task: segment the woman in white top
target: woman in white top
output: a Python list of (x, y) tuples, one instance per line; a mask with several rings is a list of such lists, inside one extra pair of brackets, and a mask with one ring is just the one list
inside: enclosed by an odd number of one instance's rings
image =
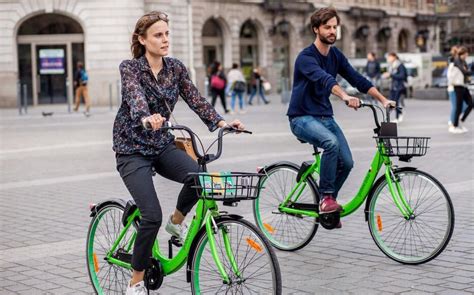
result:
[(235, 113), (235, 103), (236, 95), (239, 99), (240, 113), (244, 113), (244, 104), (243, 95), (246, 89), (246, 84), (245, 79), (242, 73), (238, 68), (239, 67), (237, 63), (234, 63), (231, 70), (228, 72), (227, 76), (228, 84), (230, 88), (231, 94), (231, 113)]

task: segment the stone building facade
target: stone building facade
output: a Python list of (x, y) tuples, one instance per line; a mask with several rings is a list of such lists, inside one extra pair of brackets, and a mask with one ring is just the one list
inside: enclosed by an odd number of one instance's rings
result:
[(121, 60), (130, 58), (130, 39), (136, 21), (145, 11), (156, 10), (166, 11), (170, 18), (171, 44), (169, 54), (182, 60), (188, 67), (199, 88), (204, 92), (208, 64), (215, 60), (221, 61), (227, 70), (235, 62), (241, 64), (245, 74), (249, 75), (253, 67), (261, 67), (265, 77), (273, 83), (273, 91), (279, 91), (283, 87), (290, 87), (294, 61), (299, 51), (314, 41), (308, 19), (315, 9), (331, 5), (339, 11), (342, 22), (336, 46), (343, 50), (348, 57), (364, 57), (368, 51), (375, 51), (381, 55), (388, 51), (407, 52), (426, 51), (435, 52), (439, 51), (436, 39), (437, 26), (434, 16), (434, 0), (332, 0), (312, 1), (268, 0), (111, 0), (11, 0), (0, 4), (0, 107), (14, 107), (24, 87), (30, 104), (64, 103), (73, 98), (72, 82), (76, 61), (84, 61), (89, 77), (89, 90), (94, 104), (108, 104), (110, 96), (116, 98), (119, 78), (118, 67)]

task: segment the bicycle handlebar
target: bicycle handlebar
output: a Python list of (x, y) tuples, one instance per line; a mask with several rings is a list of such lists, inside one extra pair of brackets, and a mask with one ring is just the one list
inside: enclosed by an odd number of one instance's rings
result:
[[(368, 107), (372, 110), (374, 118), (375, 123), (378, 129), (382, 128), (381, 127), (380, 122), (375, 108), (378, 108), (384, 115), (384, 113), (383, 109), (379, 106), (374, 104), (369, 103), (365, 103), (363, 100), (359, 100), (359, 108), (364, 107)], [(401, 110), (403, 108), (394, 106), (396, 107), (390, 105), (389, 107), (385, 108), (385, 117), (384, 117), (382, 122), (390, 122), (390, 111), (393, 109), (397, 109)], [(346, 105), (348, 105), (348, 103), (346, 100)]]
[[(197, 147), (196, 142), (196, 138), (201, 142), (200, 138), (188, 127), (183, 125), (174, 125), (169, 121), (165, 121), (163, 125), (159, 130), (180, 130), (184, 131), (189, 134), (192, 144), (195, 153), (198, 158), (199, 164), (206, 164), (216, 160), (221, 156), (222, 152), (222, 147), (224, 132), (231, 133), (243, 133), (252, 134), (252, 132), (247, 130), (240, 130), (229, 125), (220, 128), (218, 135), (218, 149), (215, 155), (204, 152), (204, 156)], [(151, 122), (144, 122), (144, 128), (148, 130), (152, 130)]]

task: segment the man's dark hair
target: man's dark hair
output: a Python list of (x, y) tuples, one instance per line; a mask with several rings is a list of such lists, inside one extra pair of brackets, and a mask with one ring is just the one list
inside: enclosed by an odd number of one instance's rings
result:
[(338, 26), (340, 23), (340, 19), (335, 9), (331, 7), (326, 7), (328, 8), (322, 8), (316, 11), (311, 17), (311, 29), (314, 34), (314, 28), (318, 28), (322, 25), (325, 25), (328, 21), (334, 17), (336, 17)]
[(240, 66), (236, 63), (233, 63), (232, 68), (232, 69), (236, 69)]

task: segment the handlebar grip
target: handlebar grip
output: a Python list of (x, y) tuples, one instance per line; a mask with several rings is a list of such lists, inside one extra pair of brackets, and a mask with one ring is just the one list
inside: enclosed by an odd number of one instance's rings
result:
[(254, 134), (250, 131), (246, 130), (240, 130), (232, 126), (228, 125), (228, 126), (222, 128), (225, 130), (229, 130), (227, 131), (241, 133)]
[[(174, 127), (172, 123), (169, 121), (165, 121), (160, 129), (172, 129)], [(144, 123), (143, 121), (143, 127), (147, 130), (153, 130), (151, 123), (149, 121), (145, 121)]]
[[(359, 108), (366, 106), (368, 105), (363, 101), (359, 99)], [(345, 101), (346, 106), (350, 105), (349, 104), (349, 102), (347, 101)]]

